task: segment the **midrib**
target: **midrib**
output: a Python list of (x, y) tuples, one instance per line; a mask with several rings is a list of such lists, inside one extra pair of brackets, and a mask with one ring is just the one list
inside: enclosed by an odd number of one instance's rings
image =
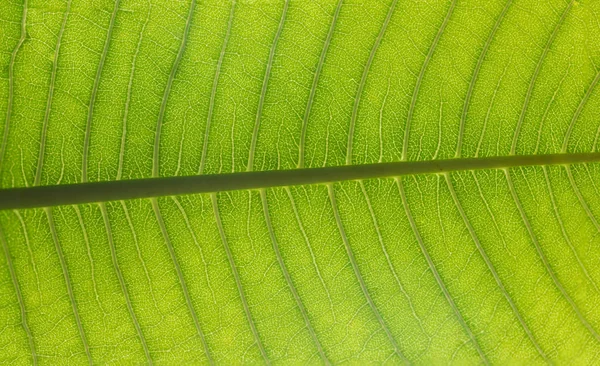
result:
[(588, 153), (508, 156), (403, 162), (397, 162), (285, 170), (256, 171), (211, 175), (204, 175), (152, 178), (29, 187), (0, 189), (0, 210), (44, 207), (157, 197), (239, 190), (255, 189), (312, 184), (322, 184), (343, 181), (393, 177), (407, 175), (426, 174), (488, 169), (501, 169), (525, 166), (542, 166), (600, 162), (600, 152)]

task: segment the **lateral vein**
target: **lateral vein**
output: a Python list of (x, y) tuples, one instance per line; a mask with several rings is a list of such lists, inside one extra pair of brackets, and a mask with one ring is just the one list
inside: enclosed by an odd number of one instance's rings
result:
[(124, 160), (127, 131), (127, 125), (132, 95), (132, 88), (138, 56), (139, 55), (145, 30), (150, 18), (151, 9), (150, 0), (149, 2), (147, 15), (139, 34), (136, 49), (132, 61), (132, 65), (130, 73), (124, 110), (122, 122), (122, 129), (120, 147), (119, 158), (116, 179), (120, 180), (122, 175)]
[(178, 52), (171, 68), (167, 83), (165, 87), (159, 112), (156, 125), (153, 153), (152, 176), (157, 178), (159, 175), (159, 161), (160, 143), (162, 126), (167, 104), (175, 76), (179, 67), (179, 65), (185, 51), (189, 34), (191, 27), (193, 15), (196, 4), (196, 0), (192, 0), (189, 9), (183, 34)]
[(510, 151), (510, 154), (515, 154), (518, 140), (521, 129), (529, 104), (537, 78), (540, 72), (546, 56), (556, 37), (559, 29), (563, 24), (567, 14), (572, 7), (574, 0), (571, 0), (561, 15), (560, 19), (556, 24), (539, 58), (535, 69), (530, 81), (522, 109), (516, 126)]
[(403, 185), (399, 178), (396, 178), (395, 181), (399, 191), (404, 209), (409, 222), (420, 249), (427, 262), (432, 273), (446, 300), (457, 318), (457, 320), (469, 338), (484, 364), (490, 364), (483, 352), (475, 336), (459, 310), (454, 300), (449, 292), (434, 263), (429, 253), (426, 248), (423, 240), (420, 234), (407, 202), (406, 195), (404, 191)]
[(329, 290), (325, 282), (317, 263), (316, 256), (305, 229), (303, 224), (294, 199), (289, 187), (286, 187), (285, 190), (287, 194), (299, 228), (302, 236), (306, 245), (308, 249), (312, 260), (313, 266), (321, 284), (327, 296), (328, 301), (334, 324), (337, 322), (333, 303), (331, 295)]
[(207, 119), (205, 130), (204, 139), (202, 147), (202, 153), (198, 173), (199, 175), (203, 173), (208, 148), (208, 144), (211, 124), (213, 116), (213, 112), (220, 73), (230, 36), (234, 17), (235, 8), (237, 0), (232, 0), (226, 32), (217, 63), (210, 96)]
[(228, 243), (220, 216), (216, 194), (212, 193), (211, 198), (215, 219), (220, 235), (230, 266), (243, 307), (245, 314), (256, 344), (264, 360), (268, 365), (270, 362), (260, 338), (259, 334), (252, 316), (249, 305), (246, 299), (241, 281), (240, 276), (234, 261), (233, 255)]
[(59, 242), (53, 217), (51, 208), (46, 208), (45, 212), (47, 216), (48, 222), (50, 228), (51, 234), (59, 260), (63, 274), (64, 279), (76, 324), (89, 364), (93, 366), (93, 360), (90, 352), (90, 348), (83, 327), (79, 314), (75, 298), (67, 265), (61, 246)]
[(152, 198), (151, 201), (155, 216), (162, 233), (167, 248), (174, 265), (179, 282), (191, 317), (194, 323), (195, 328), (201, 342), (209, 364), (214, 364), (205, 336), (200, 325), (198, 317), (194, 308), (184, 276), (168, 233), (156, 198)]
[(455, 156), (460, 158), (462, 151), (462, 147), (465, 125), (475, 85), (478, 79), (479, 73), (485, 59), (490, 46), (508, 10), (512, 3), (512, 0), (507, 0), (488, 37), (480, 54), (474, 71), (473, 72), (464, 102), (462, 110)]
[(599, 343), (600, 341), (600, 336), (584, 316), (583, 314), (577, 305), (567, 292), (555, 273), (539, 243), (520, 201), (513, 184), (509, 172), (506, 170), (504, 171), (508, 186), (516, 206), (532, 242), (540, 259), (546, 271), (552, 280), (554, 285), (556, 288), (571, 307), (577, 317), (582, 324)]
[(204, 271), (207, 284), (208, 288), (210, 290), (213, 300), (213, 302), (216, 306), (216, 298), (211, 283), (208, 271), (208, 264), (205, 258), (204, 253), (195, 233), (190, 223), (189, 218), (185, 210), (179, 201), (176, 196), (171, 196), (173, 201), (178, 208), (183, 217), (184, 222), (192, 238), (195, 245), (198, 249), (202, 262), (204, 266)]
[(265, 219), (274, 251), (275, 252), (278, 263), (283, 274), (289, 289), (293, 296), (303, 318), (305, 325), (311, 336), (321, 358), (325, 364), (329, 365), (330, 363), (325, 354), (322, 346), (309, 319), (307, 311), (296, 289), (284, 262), (279, 247), (273, 228), (270, 216), (266, 192), (263, 188), (260, 193)]
[(298, 168), (304, 168), (304, 155), (305, 143), (307, 127), (313, 103), (315, 98), (317, 87), (321, 73), (336, 25), (343, 2), (343, 0), (339, 0), (333, 15), (325, 41), (324, 41), (319, 60), (314, 74), (310, 92), (304, 114), (299, 146)]
[(569, 166), (565, 167), (570, 184), (572, 187), (580, 203), (587, 215), (590, 220), (593, 224), (599, 234), (600, 232), (600, 225), (593, 214), (589, 206), (584, 198), (581, 193), (573, 177)]
[[(556, 220), (558, 221), (561, 232), (564, 239), (574, 256), (580, 268), (588, 280), (592, 285), (598, 294), (600, 294), (600, 290), (594, 279), (590, 275), (586, 267), (571, 240), (568, 234), (559, 211), (547, 170), (545, 167), (542, 167), (546, 184)], [(567, 168), (568, 173), (572, 186), (575, 190), (579, 199), (579, 192), (570, 174), (570, 170)], [(580, 204), (584, 205), (585, 204), (582, 200)], [(589, 217), (594, 221), (595, 221), (593, 217)], [(587, 208), (587, 204), (583, 207)]]
[(410, 128), (415, 107), (420, 90), (420, 87), (426, 70), (431, 59), (448, 22), (453, 13), (456, 4), (456, 0), (453, 0), (439, 29), (432, 43), (429, 48), (428, 53), (422, 65), (413, 91), (405, 126), (401, 159), (403, 161), (407, 159)]
[(348, 135), (346, 158), (346, 165), (352, 165), (352, 155), (354, 131), (361, 99), (362, 95), (368, 76), (370, 69), (378, 49), (384, 36), (397, 4), (397, 0), (393, 0), (391, 4), (375, 41), (372, 47), (366, 64), (363, 70), (360, 82), (358, 86), (354, 101)]
[(271, 72), (275, 56), (276, 48), (282, 32), (285, 22), (289, 5), (289, 0), (285, 0), (278, 28), (272, 43), (270, 50), (263, 81), (254, 125), (247, 167), (247, 171), (253, 171), (254, 156), (262, 114)]
[(20, 310), (21, 320), (21, 324), (27, 336), (29, 348), (32, 356), (32, 361), (33, 365), (37, 365), (38, 356), (36, 350), (33, 336), (29, 327), (27, 317), (27, 313), (23, 297), (20, 288), (16, 272), (12, 261), (12, 257), (3, 232), (2, 226), (0, 226), (0, 242), (2, 245), (7, 263), (11, 279), (16, 295)]
[(382, 316), (381, 315), (369, 292), (365, 282), (362, 276), (353, 252), (350, 245), (349, 240), (345, 232), (338, 209), (334, 191), (332, 184), (328, 184), (327, 188), (335, 219), (348, 257), (356, 278), (359, 284), (363, 294), (371, 310), (393, 347), (394, 351), (405, 364), (411, 364), (402, 353), (394, 337)]
[(71, 0), (67, 2), (65, 13), (62, 20), (61, 27), (58, 34), (53, 59), (51, 75), (49, 88), (44, 115), (41, 134), (37, 165), (34, 181), (34, 186), (39, 185), (41, 178), (41, 174), (44, 162), (46, 138), (50, 114), (52, 108), (56, 76), (58, 68), (58, 62), (63, 35), (70, 12), (71, 6)]
[(527, 336), (540, 355), (546, 362), (550, 363), (550, 361), (535, 338), (533, 334), (504, 285), (492, 262), (478, 238), (473, 227), (467, 217), (457, 195), (453, 185), (450, 179), (450, 174), (444, 174), (449, 191), (463, 221), (469, 232), (471, 237), (494, 279), (498, 287), (501, 291), (503, 295)]
[(145, 354), (146, 360), (149, 365), (153, 364), (144, 334), (138, 321), (132, 305), (125, 280), (120, 269), (118, 261), (111, 227), (106, 206), (104, 203), (99, 203), (106, 231), (111, 254), (111, 257), (116, 274), (118, 278), (121, 289), (124, 296), (127, 308), (143, 348)]
[(26, 38), (27, 32), (27, 23), (28, 1), (24, 0), (21, 24), (21, 32), (20, 37), (11, 55), (8, 68), (8, 99), (5, 123), (3, 133), (2, 140), (0, 144), (0, 177), (2, 172), (3, 160), (6, 149), (6, 146), (8, 142), (8, 137), (10, 126), (14, 96), (14, 67), (17, 55), (23, 44)]
[(110, 20), (102, 53), (97, 69), (91, 94), (86, 123), (84, 142), (83, 147), (82, 170), (82, 182), (87, 182), (87, 171), (89, 150), (89, 146), (91, 137), (91, 127), (95, 104), (105, 62), (112, 38), (112, 34), (114, 27), (116, 17), (120, 4), (120, 0), (116, 0)]

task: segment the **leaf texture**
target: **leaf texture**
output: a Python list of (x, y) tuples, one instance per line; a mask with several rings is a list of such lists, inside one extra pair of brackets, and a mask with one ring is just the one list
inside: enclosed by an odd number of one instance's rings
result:
[(0, 189), (23, 188), (26, 196), (34, 187), (264, 171), (264, 182), (246, 189), (213, 189), (200, 194), (135, 196), (126, 194), (113, 201), (0, 211), (0, 362), (8, 364), (191, 364), (292, 363), (493, 364), (594, 363), (600, 352), (600, 166), (594, 161), (503, 165), (401, 174), (379, 173), (364, 179), (326, 179), (313, 184), (269, 184), (275, 171), (397, 162), (435, 163), (452, 159), (524, 158), (598, 152), (600, 133), (600, 2), (592, 0), (405, 1), (397, 0), (143, 0), (11, 0), (0, 3)]

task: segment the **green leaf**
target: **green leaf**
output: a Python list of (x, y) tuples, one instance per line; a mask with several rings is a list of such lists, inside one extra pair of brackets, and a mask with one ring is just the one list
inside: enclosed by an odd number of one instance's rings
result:
[(173, 1), (100, 0), (10, 0), (0, 3), (0, 210), (0, 362), (13, 364), (350, 363), (497, 363), (594, 363), (600, 352), (600, 124), (600, 1), (588, 0), (411, 1), (357, 0), (197, 0)]

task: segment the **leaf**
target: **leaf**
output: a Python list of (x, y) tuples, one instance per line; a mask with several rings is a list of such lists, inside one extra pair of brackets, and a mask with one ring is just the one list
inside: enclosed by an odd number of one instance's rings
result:
[(0, 362), (13, 363), (359, 363), (593, 363), (600, 351), (600, 155), (598, 151), (600, 94), (600, 1), (458, 1), (244, 0), (238, 1), (26, 0), (2, 2), (1, 11), (0, 162), (0, 243), (4, 255), (0, 270)]

